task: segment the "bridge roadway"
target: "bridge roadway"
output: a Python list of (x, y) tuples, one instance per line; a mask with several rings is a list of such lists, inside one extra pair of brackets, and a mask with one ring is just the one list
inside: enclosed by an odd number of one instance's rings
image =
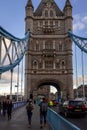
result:
[[(33, 130), (40, 130), (40, 125), (39, 121), (40, 123), (39, 118), (39, 106), (38, 105), (34, 105), (34, 107), (32, 119), (32, 124), (31, 128), (28, 128), (28, 123), (26, 111), (26, 107), (24, 106), (20, 108), (19, 108), (16, 110), (12, 112), (12, 119), (8, 121), (7, 116), (7, 114), (5, 118), (2, 116), (0, 116), (0, 130), (30, 130), (28, 129)], [(48, 123), (47, 126), (42, 129), (47, 130), (51, 130), (50, 126), (49, 125)]]

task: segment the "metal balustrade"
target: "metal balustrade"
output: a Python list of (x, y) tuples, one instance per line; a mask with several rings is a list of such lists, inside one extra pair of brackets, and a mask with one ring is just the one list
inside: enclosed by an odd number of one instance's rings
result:
[(51, 109), (49, 108), (48, 107), (47, 118), (49, 123), (52, 129), (53, 130), (81, 130), (79, 128), (65, 119)]
[(13, 104), (13, 110), (14, 110), (25, 105), (27, 102), (28, 101), (18, 101), (20, 102), (15, 102), (11, 103)]

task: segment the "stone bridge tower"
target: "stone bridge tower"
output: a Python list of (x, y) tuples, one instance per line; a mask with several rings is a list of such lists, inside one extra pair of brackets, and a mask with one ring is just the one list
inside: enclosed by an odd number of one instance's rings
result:
[(61, 11), (58, 6), (55, 2), (54, 0), (41, 0), (41, 2), (35, 12), (33, 7), (32, 0), (28, 0), (26, 7), (26, 15), (25, 19), (26, 29), (26, 33), (29, 29), (31, 33), (29, 43), (28, 51), (26, 52), (25, 59), (25, 95), (27, 99), (32, 93), (34, 98), (36, 97), (38, 93), (38, 89), (42, 86), (48, 86), (52, 85), (56, 87), (58, 91), (59, 94), (62, 93), (62, 98), (65, 99), (69, 97), (69, 98), (73, 98), (73, 78), (72, 59), (72, 42), (67, 33), (70, 30), (72, 30), (72, 19), (73, 21), (72, 14), (72, 6), (70, 2), (70, 0), (66, 0), (63, 10)]

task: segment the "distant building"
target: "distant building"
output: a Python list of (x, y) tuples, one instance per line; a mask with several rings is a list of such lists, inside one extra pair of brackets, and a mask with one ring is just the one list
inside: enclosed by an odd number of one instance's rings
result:
[[(76, 98), (78, 92), (78, 97), (83, 97), (83, 85), (81, 85), (76, 89), (74, 89), (74, 95)], [(87, 85), (84, 85), (84, 89), (85, 97), (87, 97)]]
[[(7, 95), (7, 99), (10, 99), (10, 96), (12, 96), (12, 100), (13, 102), (17, 101), (17, 95), (15, 94), (13, 95)], [(19, 95), (18, 96), (18, 101), (19, 101), (23, 100), (23, 96)]]
[(54, 93), (50, 93), (49, 96), (49, 100), (53, 100), (57, 98), (56, 97)]

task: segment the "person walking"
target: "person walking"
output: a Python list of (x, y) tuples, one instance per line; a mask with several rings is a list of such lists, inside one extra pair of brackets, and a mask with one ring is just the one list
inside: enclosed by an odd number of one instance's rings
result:
[(1, 114), (2, 108), (2, 104), (0, 99), (0, 116)]
[(29, 126), (28, 126), (30, 129), (31, 125), (32, 117), (33, 113), (32, 110), (34, 109), (33, 104), (31, 98), (26, 106), (27, 113)]
[(13, 104), (12, 106), (12, 102), (9, 98), (9, 100), (7, 100), (7, 112), (8, 120), (12, 119), (11, 118), (12, 110)]
[(46, 121), (47, 111), (48, 107), (48, 103), (47, 103), (45, 98), (43, 98), (42, 102), (39, 104), (40, 108), (40, 129), (44, 128), (43, 127), (43, 122), (44, 124), (45, 127), (47, 122)]
[(3, 117), (5, 117), (6, 116), (7, 104), (6, 100), (4, 99), (2, 106), (3, 110)]

